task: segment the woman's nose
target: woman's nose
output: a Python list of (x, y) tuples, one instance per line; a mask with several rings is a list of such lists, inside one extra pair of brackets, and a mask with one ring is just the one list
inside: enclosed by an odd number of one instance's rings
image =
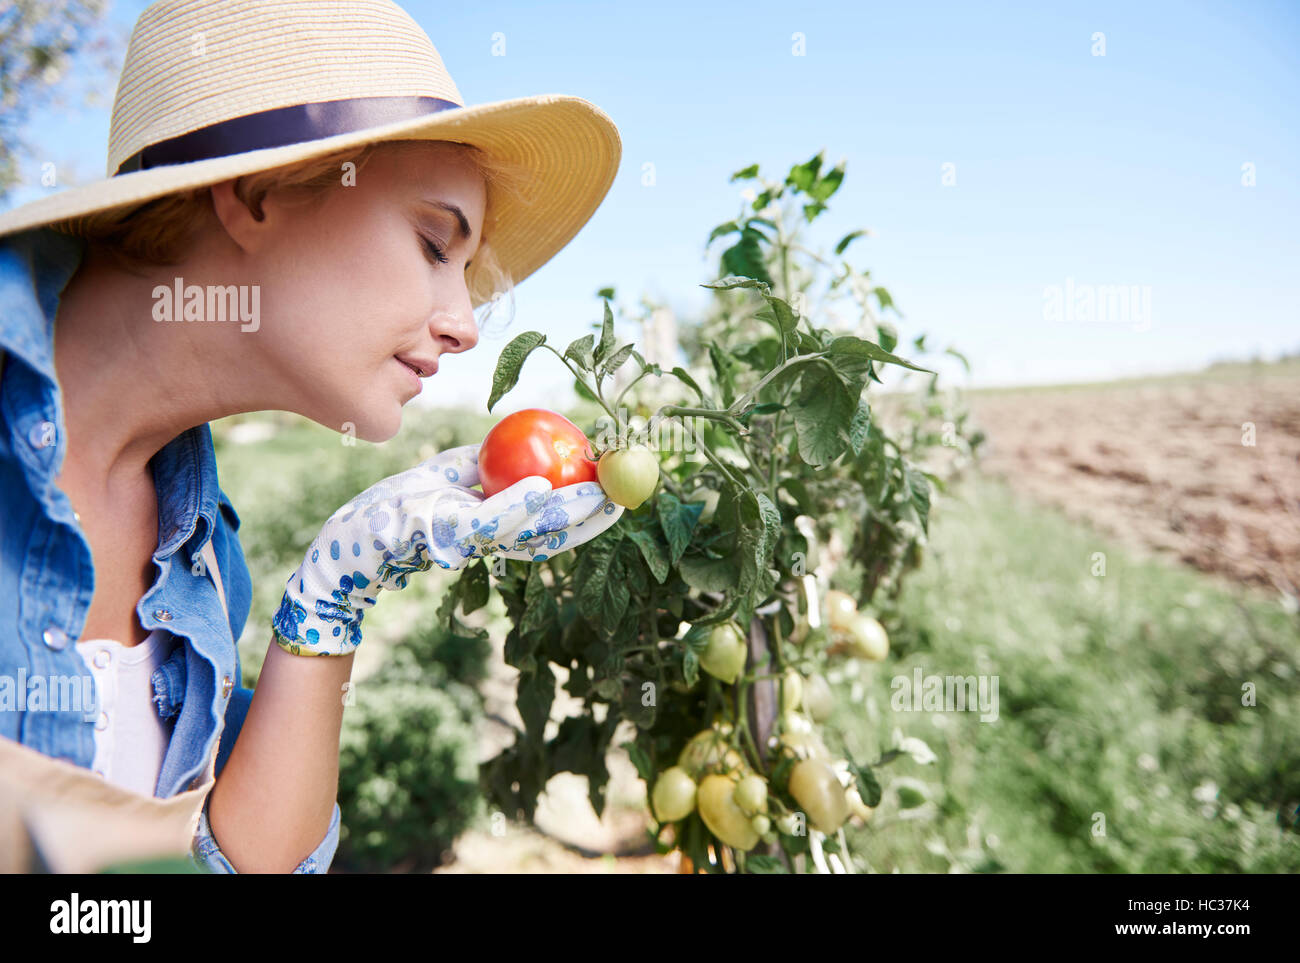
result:
[(467, 288), (462, 284), (454, 303), (435, 313), (431, 325), (432, 334), (439, 343), (442, 351), (451, 353), (467, 351), (477, 344), (479, 337), (477, 322)]

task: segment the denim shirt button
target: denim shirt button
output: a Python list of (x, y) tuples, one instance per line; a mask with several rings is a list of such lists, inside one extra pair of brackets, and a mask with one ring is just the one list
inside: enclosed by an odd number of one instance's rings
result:
[(163, 609), (155, 610), (154, 617), (164, 622), (171, 621), (172, 615), (168, 609)]
[(231, 677), (228, 675), (224, 677), (222, 687), (222, 694), (223, 698), (228, 698), (233, 687), (233, 683)]
[(69, 635), (57, 626), (51, 626), (43, 632), (43, 641), (49, 648), (58, 651), (67, 647), (69, 640)]

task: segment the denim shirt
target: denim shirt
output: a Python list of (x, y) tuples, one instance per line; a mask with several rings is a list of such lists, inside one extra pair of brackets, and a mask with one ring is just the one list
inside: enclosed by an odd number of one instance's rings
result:
[[(93, 681), (74, 644), (82, 632), (95, 584), (92, 556), (68, 498), (55, 484), (66, 453), (63, 402), (54, 367), (53, 330), (60, 296), (80, 264), (85, 242), (44, 227), (0, 238), (0, 495), (0, 613), (0, 675), (15, 680), (44, 678), (52, 696), (56, 679)], [(237, 644), (251, 607), (251, 580), (238, 537), (239, 518), (219, 483), (210, 428), (206, 422), (175, 437), (150, 461), (158, 499), (157, 579), (136, 606), (144, 629), (166, 628), (183, 642), (154, 674), (155, 705), (161, 717), (175, 722), (154, 794), (167, 799), (201, 783), (213, 745), (217, 743), (216, 774), (224, 767), (249, 707), (253, 690), (242, 688)], [(90, 769), (95, 755), (94, 715), (49, 697), (41, 708), (0, 705), (0, 735), (48, 755)], [(205, 802), (190, 855), (198, 867), (215, 872), (236, 872), (212, 836)], [(341, 813), (336, 801), (327, 835), (293, 872), (326, 873), (337, 846)], [(210, 538), (228, 604), (228, 619), (211, 578), (195, 561)]]

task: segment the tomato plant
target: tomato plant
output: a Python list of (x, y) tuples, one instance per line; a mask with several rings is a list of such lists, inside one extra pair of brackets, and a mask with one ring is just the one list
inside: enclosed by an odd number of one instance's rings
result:
[(597, 463), (592, 459), (590, 442), (583, 430), (560, 414), (545, 409), (529, 408), (506, 416), (489, 431), (480, 446), (478, 465), (482, 490), (486, 496), (494, 495), (524, 478), (537, 475), (547, 478), (555, 488), (586, 481), (597, 481)]
[[(522, 722), (513, 743), (481, 766), (489, 800), (509, 816), (531, 819), (546, 782), (559, 771), (583, 774), (596, 815), (604, 811), (608, 751), (624, 748), (647, 786), (656, 847), (679, 849), (697, 870), (775, 872), (853, 863), (841, 828), (847, 819), (866, 820), (881, 803), (880, 768), (901, 754), (881, 734), (878, 758), (851, 759), (840, 734), (826, 725), (837, 694), (826, 678), (853, 656), (886, 659), (898, 586), (919, 561), (926, 540), (933, 492), (977, 450), (962, 407), (940, 394), (922, 335), (900, 355), (897, 329), (881, 316), (894, 308), (888, 292), (844, 257), (861, 230), (842, 237), (828, 256), (814, 255), (800, 232), (823, 212), (843, 179), (843, 166), (824, 171), (820, 154), (773, 182), (761, 177), (755, 164), (733, 177), (759, 186), (739, 216), (716, 227), (708, 241), (731, 237), (708, 311), (681, 333), (686, 365), (649, 359), (615, 337), (612, 292), (604, 292), (600, 328), (559, 350), (541, 332), (523, 332), (502, 349), (488, 410), (515, 386), (529, 356), (547, 350), (571, 371), (581, 396), (605, 413), (591, 435), (603, 457), (645, 446), (655, 465), (638, 456), (645, 472), (621, 472), (606, 490), (640, 506), (596, 539), (539, 563), (474, 564), (463, 572), (443, 605), (454, 629), (456, 604), (469, 613), (498, 591), (510, 622), (504, 659), (519, 671), (517, 705)], [(581, 708), (561, 719), (551, 719), (561, 687)], [(909, 390), (879, 399), (872, 388), (888, 378)], [(844, 597), (820, 604), (833, 582)], [(853, 650), (853, 630), (864, 632), (865, 644)], [(642, 423), (633, 427), (625, 403)]]

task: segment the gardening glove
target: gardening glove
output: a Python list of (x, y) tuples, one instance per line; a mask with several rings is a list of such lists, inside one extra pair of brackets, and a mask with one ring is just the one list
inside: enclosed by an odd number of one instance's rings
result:
[(362, 618), (381, 590), (405, 588), (408, 574), (436, 567), (457, 571), (478, 558), (494, 555), (534, 562), (575, 547), (601, 534), (621, 517), (624, 509), (610, 500), (597, 482), (583, 482), (554, 489), (545, 477), (531, 476), (488, 498), (471, 487), (479, 483), (477, 443), (444, 451), (408, 470), (378, 482), (336, 511), (324, 524), (298, 569), (290, 576), (272, 627), (279, 646), (297, 655), (345, 655), (360, 645)]

